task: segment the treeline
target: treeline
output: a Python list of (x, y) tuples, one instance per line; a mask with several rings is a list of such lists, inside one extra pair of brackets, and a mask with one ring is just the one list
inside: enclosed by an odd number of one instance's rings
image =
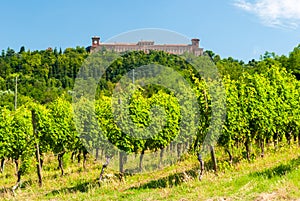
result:
[[(0, 57), (0, 94), (1, 106), (9, 106), (12, 110), (13, 106), (13, 96), (16, 86), (16, 76), (18, 92), (20, 96), (18, 102), (22, 105), (30, 98), (43, 104), (54, 100), (63, 94), (70, 99), (70, 92), (73, 88), (77, 74), (84, 61), (90, 55), (84, 47), (68, 48), (63, 51), (55, 49), (39, 50), (31, 51), (22, 46), (18, 52), (12, 49), (2, 50)], [(258, 72), (265, 72), (269, 66), (260, 65), (260, 63), (267, 59), (271, 59), (279, 63), (280, 66), (285, 68), (300, 80), (300, 46), (298, 46), (287, 56), (283, 55), (279, 56), (272, 52), (267, 52), (261, 56), (260, 60), (252, 60), (247, 63), (235, 59), (231, 57), (227, 58), (222, 58), (211, 51), (204, 52), (211, 58), (217, 66), (220, 74), (225, 75), (230, 75), (231, 79), (238, 80), (243, 72), (247, 71), (251, 74)], [(127, 58), (120, 62), (116, 62), (112, 65), (115, 71), (118, 76), (111, 74), (100, 80), (101, 89), (107, 89), (111, 92), (115, 83), (123, 73), (134, 68), (134, 66), (140, 66), (149, 64), (145, 62), (156, 62), (159, 56), (154, 54), (147, 55), (140, 52), (136, 52), (126, 56)], [(169, 66), (175, 63), (170, 61), (161, 59), (160, 64)], [(137, 58), (139, 54), (143, 55), (138, 61)], [(183, 61), (178, 65), (184, 65)], [(161, 52), (161, 56), (165, 54)]]
[(5, 52), (3, 49), (0, 59), (0, 74), (1, 106), (9, 106), (12, 110), (13, 106), (13, 95), (17, 83), (18, 94), (20, 95), (18, 102), (22, 105), (29, 97), (41, 103), (47, 103), (53, 101), (58, 97), (72, 89), (77, 73), (88, 54), (84, 47), (68, 48), (62, 52), (62, 50), (52, 49), (37, 51), (26, 50), (23, 46), (18, 53), (9, 47)]

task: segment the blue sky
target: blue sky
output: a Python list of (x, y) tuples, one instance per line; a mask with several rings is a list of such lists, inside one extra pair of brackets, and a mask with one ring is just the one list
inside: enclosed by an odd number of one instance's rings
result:
[(0, 50), (12, 48), (18, 51), (22, 45), (31, 50), (39, 50), (51, 47), (63, 48), (81, 46), (88, 46), (91, 42), (91, 36), (98, 35), (104, 41), (121, 33), (136, 29), (149, 28), (159, 28), (171, 30), (192, 38), (200, 38), (200, 46), (206, 49), (211, 50), (223, 57), (231, 57), (246, 61), (253, 59), (259, 59), (260, 55), (267, 51), (288, 55), (300, 42), (300, 0), (230, 0), (226, 1), (214, 0), (207, 1), (199, 0), (154, 0), (150, 1), (142, 0), (88, 0), (84, 1), (74, 0), (31, 0), (23, 1), (11, 0), (0, 2), (0, 17), (1, 21), (0, 38)]

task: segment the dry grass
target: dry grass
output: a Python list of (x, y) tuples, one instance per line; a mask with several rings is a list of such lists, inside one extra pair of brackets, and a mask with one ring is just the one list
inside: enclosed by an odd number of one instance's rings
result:
[(252, 162), (242, 161), (233, 167), (221, 169), (217, 175), (212, 172), (206, 171), (202, 183), (197, 180), (197, 171), (198, 163), (195, 157), (190, 157), (183, 161), (171, 166), (155, 171), (130, 175), (126, 176), (124, 181), (120, 182), (116, 173), (113, 169), (107, 169), (106, 174), (105, 181), (99, 186), (96, 180), (100, 174), (101, 163), (94, 163), (92, 157), (88, 162), (87, 171), (85, 171), (76, 163), (72, 163), (66, 160), (66, 176), (60, 177), (60, 171), (56, 169), (57, 164), (52, 160), (54, 156), (50, 155), (45, 163), (43, 171), (44, 184), (42, 188), (38, 187), (37, 176), (33, 167), (30, 171), (31, 173), (24, 175), (22, 188), (18, 189), (14, 195), (10, 189), (15, 184), (14, 165), (10, 162), (6, 163), (5, 173), (0, 176), (0, 199), (5, 200), (120, 200), (209, 200), (255, 200), (259, 201), (266, 200), (297, 200), (300, 196), (300, 149), (296, 147), (291, 148), (283, 148), (275, 153), (270, 153), (263, 159), (259, 158)]

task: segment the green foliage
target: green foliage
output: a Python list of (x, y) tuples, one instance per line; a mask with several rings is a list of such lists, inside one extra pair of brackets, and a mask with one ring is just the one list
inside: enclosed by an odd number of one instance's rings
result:
[(9, 158), (15, 161), (21, 161), (21, 166), (19, 167), (18, 174), (23, 175), (27, 171), (30, 164), (30, 160), (34, 153), (34, 139), (31, 121), (31, 114), (29, 110), (23, 107), (22, 107), (17, 110), (13, 112), (5, 108), (1, 108), (1, 112), (0, 137), (0, 158)]
[(300, 77), (300, 45), (298, 45), (298, 46), (294, 48), (294, 50), (290, 53), (287, 63), (286, 61), (287, 65), (287, 69), (291, 71), (297, 78), (299, 81)]
[[(9, 49), (0, 56), (0, 90), (9, 90), (14, 91), (15, 83), (12, 75), (17, 74), (19, 78), (18, 85), (18, 93), (21, 95), (30, 97), (42, 103), (50, 102), (54, 100), (63, 93), (66, 92), (72, 88), (78, 71), (88, 54), (83, 47), (77, 47), (75, 48), (68, 48), (62, 54), (57, 53), (57, 50), (53, 50), (29, 51), (31, 50), (25, 51), (25, 48), (21, 48), (20, 52), (18, 53), (11, 49)], [(8, 105), (8, 100), (4, 102)]]
[(52, 126), (50, 131), (51, 135), (48, 142), (50, 145), (52, 151), (57, 154), (60, 153), (73, 150), (76, 148), (76, 143), (78, 140), (78, 134), (77, 134), (74, 121), (73, 122), (72, 108), (71, 104), (63, 98), (58, 98), (48, 106), (50, 111), (51, 119), (51, 124)]
[[(195, 149), (204, 144), (206, 135), (211, 134), (209, 142), (219, 135), (217, 127), (222, 126), (222, 131), (217, 144), (240, 161), (243, 157), (256, 158), (260, 148), (262, 154), (272, 142), (277, 149), (280, 142), (300, 141), (300, 111), (299, 72), (300, 50), (299, 45), (287, 56), (278, 56), (273, 53), (266, 52), (259, 61), (252, 60), (248, 64), (231, 58), (222, 59), (211, 51), (205, 52), (209, 57), (198, 57), (195, 64), (203, 66), (201, 70), (193, 68), (192, 58), (188, 55), (181, 57), (158, 51), (145, 52), (141, 51), (126, 53), (118, 57), (111, 52), (105, 51), (97, 52), (105, 59), (90, 58), (85, 60), (89, 54), (82, 47), (68, 48), (61, 53), (56, 50), (29, 51), (22, 48), (18, 53), (11, 49), (2, 52), (0, 59), (0, 157), (22, 161), (20, 172), (25, 172), (34, 153), (34, 143), (38, 142), (42, 153), (52, 152), (58, 154), (86, 149), (91, 152), (96, 149), (105, 150), (106, 155), (116, 155), (116, 148), (128, 153), (140, 153), (156, 151), (167, 147), (171, 142), (175, 144), (193, 143)], [(161, 79), (155, 68), (135, 77), (127, 77), (136, 83), (128, 86), (135, 92), (129, 93), (118, 82), (130, 71), (147, 64), (154, 64), (164, 66), (173, 70), (186, 80), (186, 85), (178, 80), (170, 73), (163, 78), (167, 86), (149, 82), (144, 77), (152, 81)], [(84, 95), (71, 105), (70, 98), (78, 71), (82, 67), (81, 76), (90, 78), (82, 81), (84, 85), (80, 92)], [(18, 76), (18, 109), (14, 112), (15, 80)], [(31, 110), (36, 114), (37, 135), (33, 136)], [(223, 125), (222, 119), (222, 101), (226, 102), (227, 115)], [(229, 169), (231, 161), (218, 164), (225, 170)], [(110, 64), (105, 72), (101, 72), (96, 66)], [(83, 96), (96, 89), (96, 97)], [(98, 82), (98, 75), (102, 75), (96, 88), (91, 87), (93, 83)], [(209, 69), (210, 63), (216, 64), (217, 69)], [(220, 72), (223, 85), (217, 76)], [(226, 95), (219, 89), (224, 86)], [(176, 90), (168, 86), (176, 86)], [(73, 108), (76, 115), (73, 117)]]
[[(138, 92), (133, 95), (132, 100), (129, 104), (121, 105), (120, 107), (111, 105), (116, 102), (110, 100), (110, 98), (102, 96), (96, 103), (96, 112), (100, 128), (101, 128), (101, 135), (105, 138), (100, 140), (105, 141), (106, 139), (120, 149), (128, 153), (133, 152), (137, 153), (143, 150), (155, 150), (166, 147), (177, 136), (179, 129), (179, 108), (175, 98), (162, 92), (160, 92), (147, 99), (143, 97), (141, 92)], [(166, 113), (162, 116), (162, 110)], [(117, 123), (121, 121), (121, 125)], [(112, 109), (114, 106), (114, 113)], [(151, 110), (150, 108), (156, 108)]]
[(5, 108), (1, 108), (0, 125), (0, 158), (2, 158), (9, 157), (10, 155), (12, 143), (11, 141), (12, 135), (11, 125), (12, 119), (13, 118), (10, 111), (9, 110)]
[[(223, 134), (219, 140), (219, 143), (226, 148), (233, 148), (233, 146), (241, 143), (245, 144), (246, 148), (252, 144), (259, 144), (263, 151), (265, 142), (273, 142), (276, 144), (284, 138), (285, 136), (289, 143), (292, 138), (296, 138), (298, 135), (297, 119), (298, 119), (299, 104), (295, 103), (299, 101), (299, 83), (291, 74), (287, 73), (285, 69), (281, 69), (276, 61), (274, 64), (263, 72), (254, 74), (244, 73), (242, 79), (238, 80), (232, 80), (228, 77), (224, 79), (227, 99), (227, 117), (225, 125), (224, 124)], [(262, 65), (269, 65), (265, 61), (259, 64)], [(251, 150), (246, 150), (249, 155)]]

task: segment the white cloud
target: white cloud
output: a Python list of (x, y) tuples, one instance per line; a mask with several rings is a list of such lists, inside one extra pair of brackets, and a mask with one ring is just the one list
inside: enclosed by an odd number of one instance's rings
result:
[(300, 23), (300, 0), (257, 0), (253, 1), (245, 0), (235, 0), (234, 5), (239, 8), (248, 12), (252, 13), (256, 15), (261, 19), (262, 23), (268, 26), (277, 27), (289, 28), (293, 29), (297, 28)]

